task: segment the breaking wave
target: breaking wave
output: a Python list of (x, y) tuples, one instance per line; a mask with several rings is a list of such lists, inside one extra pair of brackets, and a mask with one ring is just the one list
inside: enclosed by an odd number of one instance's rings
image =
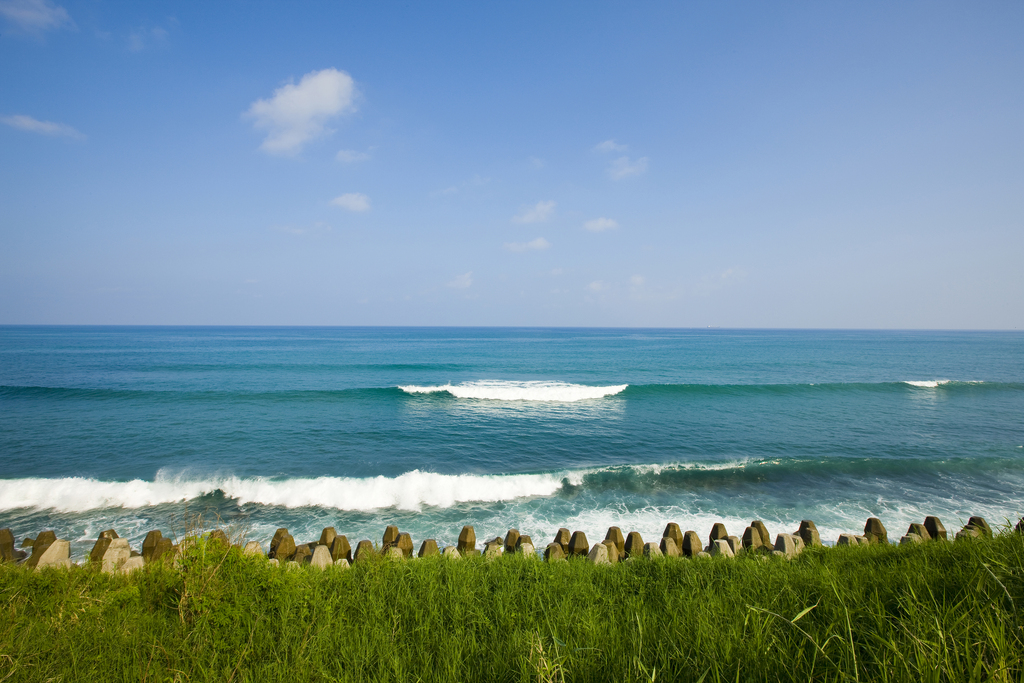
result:
[(406, 393), (420, 394), (446, 392), (456, 398), (513, 401), (573, 402), (582, 400), (599, 398), (620, 393), (627, 388), (627, 384), (607, 386), (591, 386), (549, 381), (518, 381), (480, 380), (455, 385), (419, 386), (408, 385), (397, 387)]

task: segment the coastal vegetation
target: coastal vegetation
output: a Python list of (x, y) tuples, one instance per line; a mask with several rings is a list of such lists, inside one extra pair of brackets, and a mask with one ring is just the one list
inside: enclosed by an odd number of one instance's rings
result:
[(0, 564), (0, 681), (278, 681), (609, 681), (1020, 681), (1024, 671), (1024, 535), (1006, 528), (989, 538), (962, 538), (947, 542), (809, 547), (792, 559), (746, 552), (736, 557), (640, 557), (612, 565), (594, 565), (582, 557), (553, 563), (520, 554), (452, 559), (436, 555), (412, 560), (374, 558), (324, 569), (272, 561), (211, 540), (187, 544), (173, 562), (155, 562), (130, 573), (105, 573), (95, 566), (48, 568), (38, 572), (12, 563)]

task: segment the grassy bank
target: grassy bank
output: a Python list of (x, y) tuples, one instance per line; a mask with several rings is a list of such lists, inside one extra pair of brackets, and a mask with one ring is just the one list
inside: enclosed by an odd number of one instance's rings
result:
[(915, 545), (808, 549), (794, 561), (772, 558), (636, 560), (613, 566), (595, 566), (582, 561), (547, 563), (519, 556), (451, 561), (440, 558), (357, 563), (352, 569), (274, 568), (265, 560), (212, 546), (189, 549), (181, 569), (152, 565), (129, 576), (112, 576), (81, 568), (31, 572), (22, 567), (0, 565), (0, 681), (73, 680), (289, 681), (350, 680), (540, 681), (554, 680), (807, 681), (916, 681), (1021, 680), (1024, 669), (1024, 535), (1005, 533), (993, 539)]

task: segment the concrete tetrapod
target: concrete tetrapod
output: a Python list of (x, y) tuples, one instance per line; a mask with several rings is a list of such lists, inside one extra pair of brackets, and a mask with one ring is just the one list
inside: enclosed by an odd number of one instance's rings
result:
[(603, 543), (596, 543), (587, 556), (588, 561), (593, 564), (612, 564), (612, 563), (608, 556), (609, 550), (608, 546)]
[(545, 548), (544, 555), (544, 560), (548, 562), (559, 561), (565, 561), (565, 554), (560, 543), (552, 542)]
[(317, 544), (313, 553), (309, 564), (313, 567), (320, 569), (324, 569), (330, 566), (333, 566), (334, 562), (331, 557), (330, 551), (326, 545)]
[(571, 537), (568, 546), (568, 557), (584, 557), (588, 556), (590, 548), (588, 541), (584, 532), (580, 531), (574, 531)]
[(673, 522), (674, 523), (668, 523), (663, 533), (663, 538), (667, 537), (671, 538), (675, 543), (676, 548), (681, 552), (683, 540), (683, 534), (678, 524)]
[(607, 550), (607, 556), (610, 563), (615, 564), (620, 561), (620, 551), (613, 540), (605, 540), (600, 543), (606, 546)]
[(864, 530), (864, 535), (871, 544), (879, 543), (884, 544), (888, 543), (887, 531), (881, 521), (877, 518), (872, 517), (867, 520)]
[(643, 551), (644, 542), (639, 532), (632, 531), (628, 534), (624, 543), (624, 552), (627, 558), (630, 557), (638, 557), (642, 555)]
[(731, 557), (735, 557), (735, 555), (730, 544), (727, 539), (718, 539), (712, 542), (709, 554), (713, 556)]
[(924, 543), (926, 541), (919, 534), (915, 533), (909, 533), (900, 538), (900, 545), (920, 543)]
[(414, 551), (414, 545), (412, 540), (410, 534), (403, 532), (399, 534), (399, 535), (395, 543), (395, 547), (399, 548), (405, 558), (412, 558)]
[(319, 541), (319, 545), (323, 545), (330, 548), (337, 535), (336, 529), (333, 527), (325, 527), (322, 531)]
[(660, 547), (661, 553), (667, 557), (680, 557), (682, 553), (681, 549), (676, 544), (675, 539), (671, 536), (663, 536), (661, 540)]
[(703, 552), (702, 544), (698, 535), (695, 531), (689, 530), (683, 535), (682, 552), (686, 557), (695, 557), (698, 553)]
[(652, 542), (644, 543), (643, 550), (643, 557), (650, 558), (662, 557), (663, 555), (658, 544)]
[(822, 546), (819, 533), (814, 522), (810, 520), (802, 520), (797, 533), (803, 541), (806, 547)]
[(763, 546), (769, 549), (772, 548), (772, 542), (770, 533), (764, 523), (760, 520), (753, 520), (750, 526), (757, 530), (760, 534), (762, 543)]
[(242, 551), (243, 555), (248, 556), (262, 556), (263, 554), (262, 548), (259, 542), (255, 541), (248, 541), (245, 545)]
[(993, 533), (989, 525), (983, 517), (977, 516), (970, 517), (967, 525), (978, 529), (982, 536), (986, 538), (993, 538)]
[(8, 528), (0, 529), (0, 561), (9, 562), (15, 559), (14, 553), (15, 549), (14, 544), (14, 537), (12, 531)]
[(143, 568), (145, 563), (141, 555), (128, 558), (121, 566), (117, 572), (124, 574), (129, 574), (135, 571)]
[(741, 539), (736, 536), (728, 536), (725, 540), (727, 541), (735, 557), (743, 548)]
[(457, 548), (453, 546), (448, 546), (444, 548), (441, 554), (442, 557), (455, 560), (461, 559), (461, 555)]
[(908, 528), (907, 534), (914, 534), (920, 537), (921, 539), (926, 541), (931, 540), (931, 536), (924, 524), (916, 523), (911, 523)]
[(616, 526), (611, 526), (607, 531), (604, 541), (607, 542), (612, 542), (616, 548), (617, 556), (618, 554), (617, 560), (625, 559), (625, 538), (620, 528)]
[(530, 552), (535, 552), (531, 537), (527, 535), (520, 535), (517, 539), (515, 546), (515, 551), (526, 554), (528, 552), (522, 548), (528, 544), (530, 547)]
[(347, 536), (336, 534), (329, 546), (332, 558), (335, 563), (343, 559), (351, 565), (352, 559), (352, 551)]
[(105, 541), (105, 547), (103, 552), (99, 557), (97, 561), (101, 561), (101, 572), (111, 574), (117, 571), (131, 557), (130, 548), (127, 539), (118, 538), (116, 539), (101, 539), (97, 543), (98, 546), (100, 541)]
[(381, 548), (381, 552), (384, 553), (393, 545), (397, 542), (399, 535), (398, 527), (394, 525), (388, 525), (385, 530), (382, 539)]
[(70, 567), (70, 541), (63, 539), (57, 539), (47, 544), (46, 548), (40, 553), (36, 559), (35, 570), (39, 571), (45, 568), (52, 567)]
[(371, 559), (372, 556), (376, 554), (374, 547), (371, 541), (364, 539), (358, 543), (354, 555), (354, 562), (357, 562)]
[(516, 550), (516, 544), (519, 538), (520, 534), (517, 529), (509, 529), (505, 536), (503, 545), (505, 553), (513, 554)]
[(439, 550), (435, 539), (426, 539), (421, 544), (421, 546), (418, 552), (418, 558), (426, 557), (435, 555), (439, 555)]
[(924, 525), (930, 537), (934, 540), (948, 540), (947, 531), (939, 518), (935, 516), (929, 516), (925, 518)]
[(789, 559), (793, 558), (800, 552), (796, 542), (797, 537), (790, 534), (779, 533), (774, 546), (774, 551), (784, 556)]
[(756, 528), (749, 526), (744, 529), (742, 537), (742, 545), (744, 549), (751, 551), (757, 551), (765, 546), (761, 538), (760, 532)]
[(458, 540), (457, 549), (461, 557), (469, 554), (476, 554), (476, 537), (474, 527), (466, 524), (461, 531)]
[(552, 542), (557, 543), (561, 546), (564, 555), (568, 556), (569, 550), (570, 533), (568, 529), (564, 528), (560, 528), (557, 532)]

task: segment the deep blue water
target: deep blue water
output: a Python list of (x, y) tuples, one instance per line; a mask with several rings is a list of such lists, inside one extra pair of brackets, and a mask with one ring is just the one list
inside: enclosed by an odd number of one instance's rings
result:
[[(306, 541), (330, 524), (353, 539), (379, 538), (385, 524), (396, 523), (415, 538), (453, 542), (463, 523), (475, 524), (479, 538), (501, 535), (511, 526), (545, 541), (562, 525), (600, 539), (610, 524), (657, 538), (668, 520), (704, 535), (720, 519), (736, 534), (753, 518), (764, 519), (772, 531), (793, 531), (801, 519), (814, 518), (826, 539), (862, 528), (866, 516), (880, 516), (895, 537), (927, 514), (938, 514), (950, 527), (974, 513), (998, 522), (1024, 514), (1024, 334), (1012, 332), (923, 332), (434, 328), (202, 328), (0, 327), (0, 527), (10, 526), (19, 537), (52, 527), (81, 553), (100, 529), (112, 526), (135, 541), (151, 528), (180, 530), (192, 514), (241, 528), (264, 542), (279, 525)], [(573, 401), (583, 391), (599, 396)]]

